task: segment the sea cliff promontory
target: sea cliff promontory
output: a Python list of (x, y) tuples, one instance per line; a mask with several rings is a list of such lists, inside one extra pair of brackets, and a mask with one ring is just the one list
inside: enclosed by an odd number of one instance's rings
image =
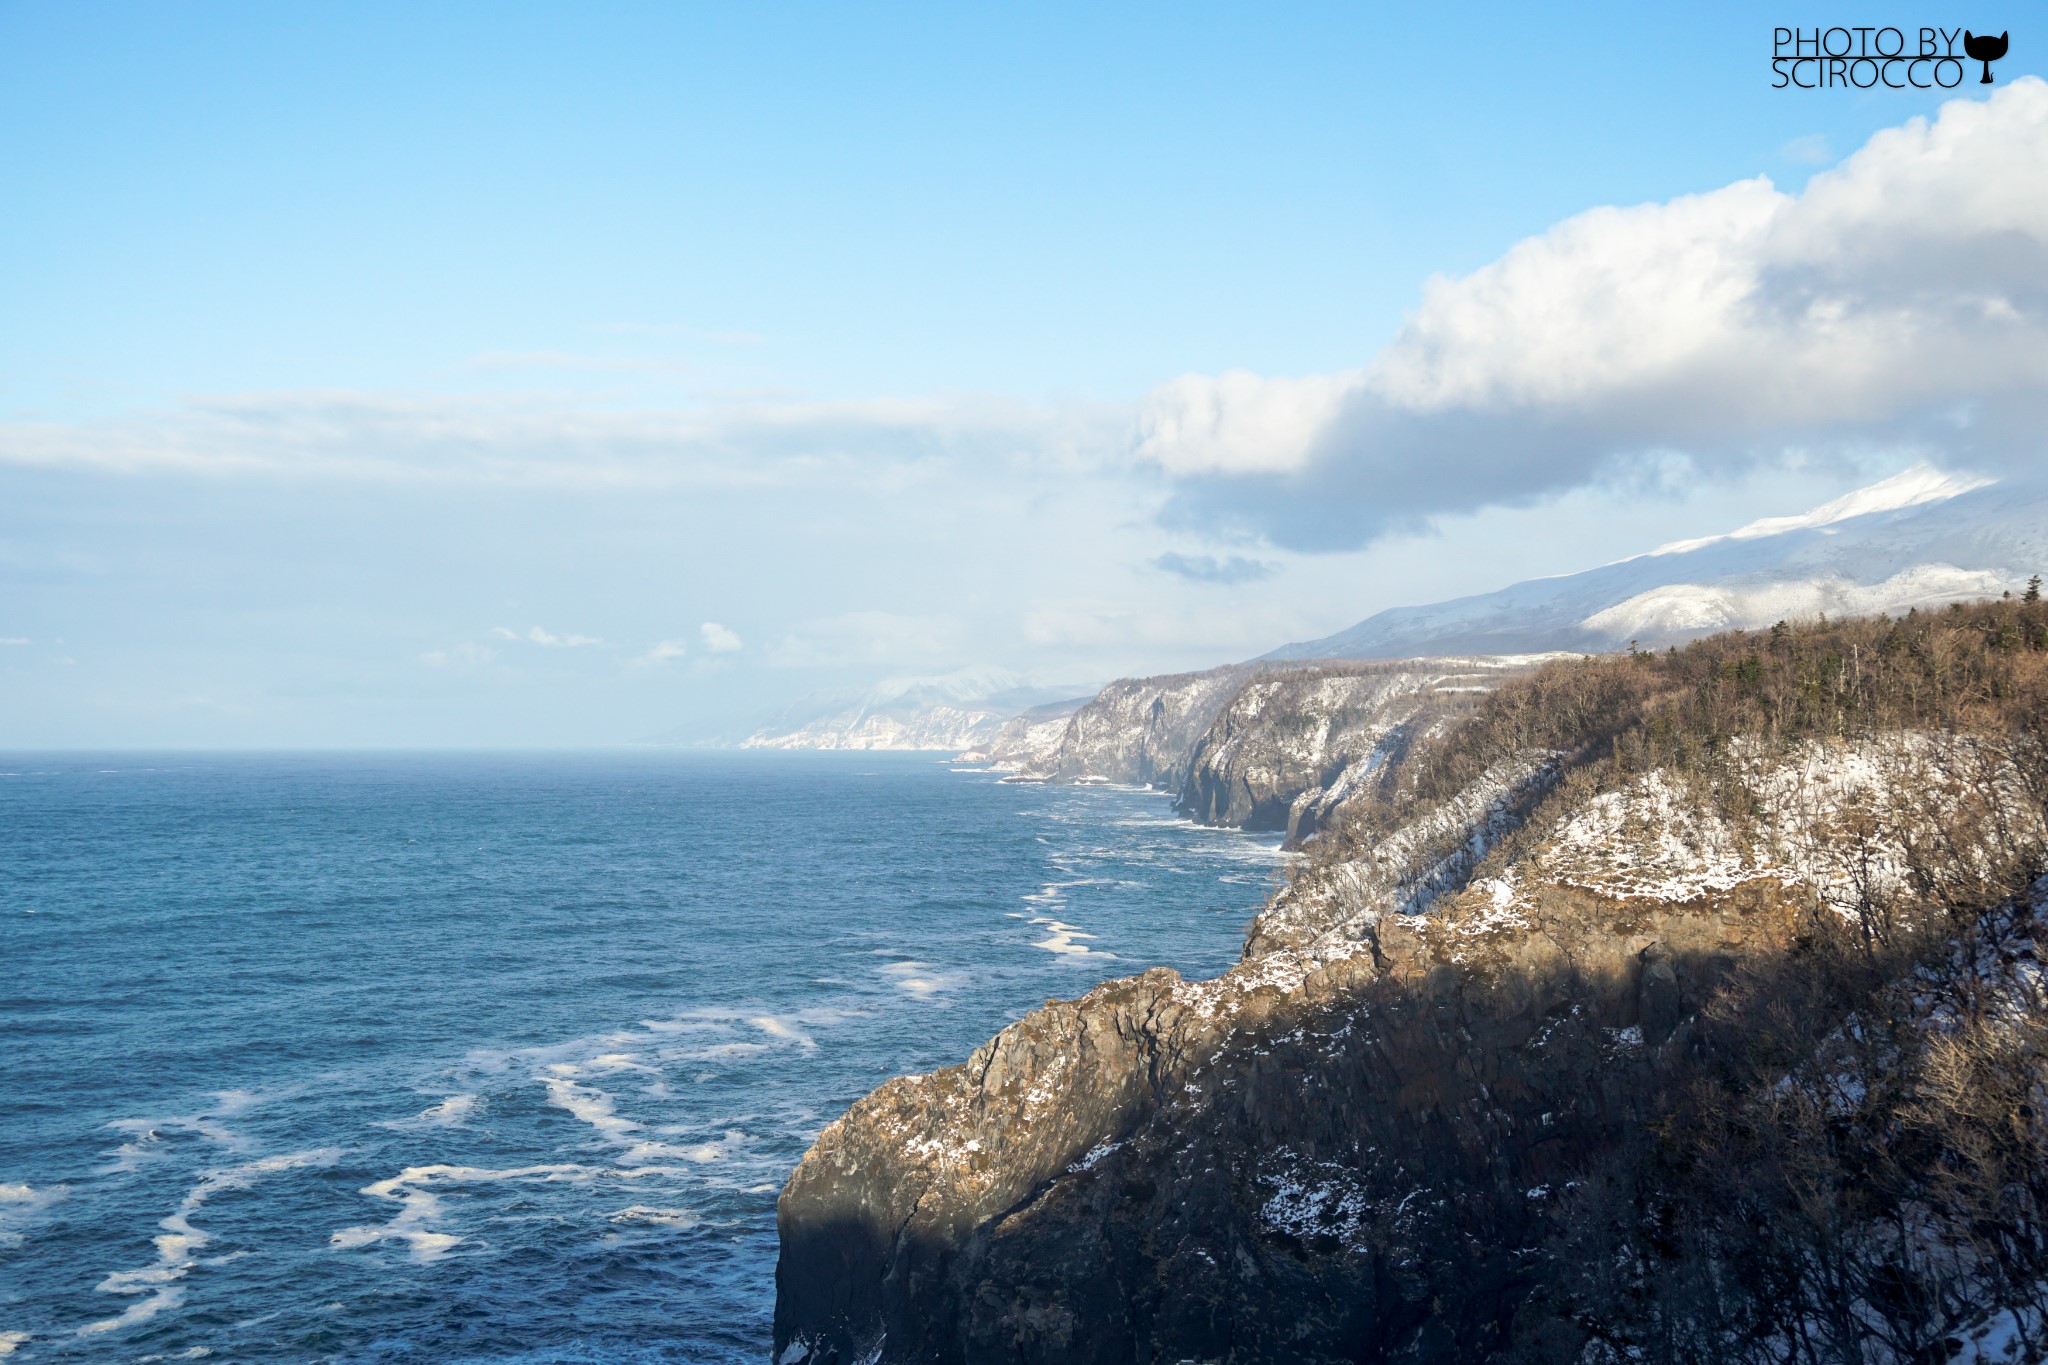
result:
[[(1672, 651), (1552, 661), (1437, 696), (1325, 809), (1230, 973), (1198, 983), (1159, 968), (1031, 1013), (955, 1068), (891, 1080), (823, 1130), (782, 1194), (775, 1345), (778, 1362), (1529, 1361), (1930, 1361), (2011, 1341), (2018, 1359), (2048, 1343), (2048, 1119), (2048, 1014), (2037, 938), (2048, 827), (2048, 607), (2015, 600), (1933, 613), (1728, 633)], [(1258, 699), (1259, 716), (1329, 694), (1330, 679), (1300, 674)], [(1102, 741), (1100, 748), (1170, 772), (1164, 752)], [(1352, 674), (1341, 690), (1387, 688), (1393, 675)]]

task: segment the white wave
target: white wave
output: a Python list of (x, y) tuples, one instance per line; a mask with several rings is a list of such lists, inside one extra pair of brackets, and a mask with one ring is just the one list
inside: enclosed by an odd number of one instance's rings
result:
[(226, 1102), (215, 1109), (193, 1115), (113, 1120), (106, 1127), (133, 1135), (109, 1154), (112, 1164), (105, 1173), (120, 1173), (134, 1169), (144, 1161), (160, 1154), (158, 1145), (167, 1135), (190, 1134), (212, 1142), (233, 1153), (245, 1152), (253, 1145), (250, 1140), (216, 1121), (216, 1117), (239, 1112), (254, 1104), (254, 1097), (244, 1092), (222, 1092), (218, 1097)]
[(564, 1109), (596, 1130), (602, 1139), (624, 1149), (621, 1161), (646, 1163), (670, 1158), (699, 1164), (723, 1160), (736, 1145), (745, 1141), (745, 1134), (733, 1130), (717, 1141), (674, 1145), (646, 1135), (647, 1125), (616, 1113), (616, 1097), (607, 1092), (558, 1076), (541, 1076), (551, 1105)]
[(694, 1016), (655, 1020), (643, 1020), (636, 1026), (653, 1034), (675, 1034), (725, 1028), (730, 1026), (730, 1019), (722, 1015), (712, 1016)]
[(183, 1288), (172, 1286), (159, 1289), (147, 1298), (136, 1301), (114, 1317), (96, 1321), (78, 1329), (78, 1336), (91, 1336), (124, 1329), (149, 1320), (164, 1310), (178, 1307), (184, 1300)]
[(177, 1285), (196, 1264), (196, 1253), (212, 1241), (211, 1234), (189, 1221), (215, 1193), (249, 1188), (260, 1177), (282, 1171), (329, 1165), (340, 1157), (339, 1148), (324, 1148), (273, 1156), (236, 1166), (202, 1171), (198, 1182), (186, 1195), (177, 1210), (159, 1222), (162, 1233), (153, 1239), (158, 1257), (152, 1264), (131, 1270), (110, 1272), (95, 1286), (99, 1291), (127, 1295), (150, 1294), (112, 1318), (93, 1322), (79, 1329), (80, 1336), (95, 1335), (134, 1325), (182, 1302), (183, 1292)]
[(886, 964), (879, 969), (883, 975), (889, 977), (894, 985), (919, 998), (926, 999), (955, 987), (961, 979), (958, 974), (936, 971), (927, 963), (915, 960), (905, 960)]
[(621, 1160), (636, 1162), (647, 1162), (665, 1159), (678, 1159), (701, 1165), (723, 1161), (733, 1154), (748, 1141), (747, 1134), (733, 1129), (718, 1140), (686, 1144), (675, 1144), (652, 1140), (634, 1142), (627, 1149)]
[(1094, 940), (1097, 936), (1058, 920), (1040, 917), (1032, 919), (1030, 923), (1046, 925), (1050, 933), (1046, 939), (1035, 942), (1034, 946), (1059, 955), (1076, 956), (1097, 956), (1114, 958), (1116, 954), (1088, 947), (1077, 941), (1083, 939)]
[(143, 1120), (123, 1120), (107, 1125), (117, 1129), (127, 1128), (137, 1134), (108, 1154), (110, 1163), (104, 1173), (117, 1174), (134, 1170), (145, 1160), (155, 1155), (154, 1147), (160, 1138), (154, 1126)]
[(14, 1184), (0, 1184), (0, 1248), (19, 1246), (25, 1239), (24, 1229), (40, 1216), (46, 1208), (68, 1197), (69, 1187), (61, 1185), (36, 1188), (24, 1183)]
[(612, 1223), (684, 1228), (695, 1227), (703, 1221), (702, 1216), (688, 1209), (659, 1208), (636, 1204), (612, 1213), (609, 1219)]
[[(539, 1047), (505, 1050), (476, 1049), (465, 1056), (465, 1068), (472, 1071), (496, 1076), (516, 1067), (540, 1069), (566, 1079), (634, 1070), (661, 1081), (661, 1064), (749, 1056), (789, 1042), (805, 1048), (816, 1046), (806, 1027), (855, 1017), (860, 1012), (833, 1008), (813, 1008), (767, 1015), (757, 1009), (708, 1007), (690, 1010), (666, 1019), (644, 1019), (627, 1028)], [(676, 1045), (695, 1038), (717, 1039), (699, 1046)], [(755, 1038), (737, 1036), (740, 1029), (754, 1030)], [(756, 1041), (764, 1033), (772, 1042)]]
[(398, 1203), (400, 1212), (384, 1224), (340, 1229), (330, 1235), (330, 1244), (338, 1249), (352, 1249), (388, 1240), (406, 1243), (412, 1260), (424, 1264), (438, 1259), (467, 1239), (431, 1227), (445, 1213), (439, 1196), (429, 1187), (436, 1184), (492, 1183), (507, 1180), (588, 1181), (603, 1172), (575, 1163), (546, 1164), (504, 1169), (490, 1169), (441, 1163), (404, 1168), (398, 1175), (362, 1188), (361, 1194)]
[(454, 1126), (464, 1123), (482, 1107), (482, 1099), (475, 1093), (461, 1093), (450, 1096), (416, 1116), (418, 1120), (440, 1126)]
[(549, 1104), (565, 1110), (612, 1140), (620, 1140), (626, 1135), (639, 1131), (644, 1125), (615, 1113), (616, 1098), (610, 1094), (594, 1087), (581, 1085), (561, 1075), (544, 1075), (539, 1078), (547, 1089)]
[(805, 1049), (817, 1046), (812, 1038), (794, 1027), (783, 1018), (763, 1015), (750, 1018), (747, 1022), (756, 1028), (774, 1037), (794, 1042)]
[(674, 1061), (692, 1061), (725, 1060), (737, 1057), (746, 1057), (767, 1053), (776, 1050), (776, 1044), (764, 1042), (732, 1041), (691, 1049), (670, 1049), (663, 1052), (664, 1059)]
[(32, 1339), (30, 1333), (17, 1331), (0, 1332), (0, 1359), (13, 1354), (18, 1348)]

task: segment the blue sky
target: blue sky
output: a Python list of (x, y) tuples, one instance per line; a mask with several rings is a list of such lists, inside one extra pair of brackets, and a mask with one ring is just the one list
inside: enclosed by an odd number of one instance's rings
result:
[[(1933, 453), (1996, 463), (1998, 450), (1929, 451), (1928, 415), (1978, 397), (1961, 378), (1872, 424), (1850, 411), (1769, 410), (1747, 424), (1638, 421), (1598, 396), (1539, 394), (1506, 369), (1469, 384), (1374, 361), (1477, 344), (1424, 306), (1430, 277), (1469, 278), (1588, 209), (1673, 202), (1767, 175), (1784, 205), (1877, 132), (1935, 112), (1946, 93), (1770, 89), (1771, 7), (1259, 7), (161, 6), (0, 3), (0, 640), (0, 721), (0, 745), (568, 744), (730, 734), (800, 693), (964, 666), (1003, 666), (1051, 683), (1217, 663), (1343, 626), (1380, 607), (1484, 589), (1805, 506)], [(1805, 234), (1906, 231), (1845, 193), (1806, 213)], [(1854, 23), (1963, 26), (1978, 15), (1879, 6)], [(1740, 196), (1712, 200), (1697, 232), (1747, 240)], [(2022, 28), (1994, 86), (1956, 92), (1978, 101), (2038, 67)], [(2030, 112), (1956, 137), (2032, 148)], [(2031, 325), (2038, 277), (2026, 257), (2005, 293)], [(1927, 149), (1896, 153), (1886, 185), (1910, 183)], [(1484, 420), (1445, 427), (1445, 404)]]

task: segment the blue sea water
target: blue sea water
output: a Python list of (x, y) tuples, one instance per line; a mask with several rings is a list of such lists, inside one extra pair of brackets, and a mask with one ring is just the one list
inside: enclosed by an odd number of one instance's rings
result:
[(30, 1360), (757, 1361), (768, 1354), (778, 1187), (818, 1129), (887, 1076), (950, 1064), (1030, 1007), (1153, 964), (1207, 976), (1227, 968), (1280, 863), (1270, 841), (1179, 823), (1157, 793), (1006, 784), (914, 754), (751, 754), (0, 756), (0, 1356)]

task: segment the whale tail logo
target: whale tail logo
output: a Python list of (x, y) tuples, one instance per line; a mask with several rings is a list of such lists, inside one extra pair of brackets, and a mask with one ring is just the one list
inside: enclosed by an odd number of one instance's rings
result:
[(1983, 63), (1980, 83), (1993, 83), (1993, 78), (1990, 69), (1991, 63), (2007, 55), (2009, 30), (1995, 37), (1988, 36), (1978, 37), (1966, 30), (1964, 36), (1964, 47), (1968, 56)]

